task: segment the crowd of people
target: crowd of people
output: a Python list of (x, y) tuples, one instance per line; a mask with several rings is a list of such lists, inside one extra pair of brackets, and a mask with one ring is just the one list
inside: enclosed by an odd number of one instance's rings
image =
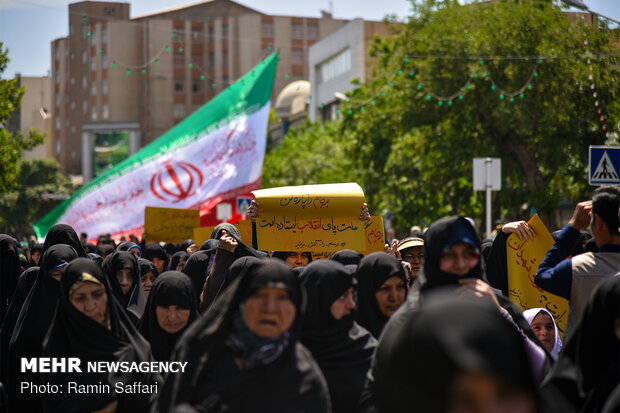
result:
[[(592, 199), (578, 204), (570, 221), (555, 236), (555, 242), (540, 265), (534, 282), (542, 289), (570, 300), (568, 321), (563, 341), (552, 314), (545, 307), (522, 310), (507, 297), (506, 239), (512, 233), (525, 242), (537, 233), (524, 221), (506, 223), (494, 239), (482, 240), (471, 219), (461, 216), (444, 217), (400, 240), (390, 233), (384, 251), (365, 256), (351, 249), (334, 252), (329, 259), (314, 259), (310, 251), (258, 251), (255, 232), (251, 240), (243, 240), (235, 225), (221, 223), (201, 246), (189, 239), (180, 245), (141, 242), (136, 236), (117, 244), (105, 235), (93, 246), (68, 225), (58, 224), (51, 228), (42, 245), (21, 246), (9, 234), (0, 236), (0, 412), (322, 412), (525, 413), (620, 412), (620, 188), (606, 185), (594, 191)], [(183, 372), (134, 371), (42, 372), (24, 370), (20, 360), (42, 357), (131, 363), (176, 361), (186, 363)], [(24, 383), (61, 386), (64, 392), (24, 391)], [(145, 386), (152, 391), (120, 391), (117, 384)], [(253, 201), (248, 214), (253, 223), (260, 214), (260, 205)], [(68, 391), (67, 383), (77, 383), (90, 391)], [(360, 220), (369, 221), (368, 208), (363, 204)]]

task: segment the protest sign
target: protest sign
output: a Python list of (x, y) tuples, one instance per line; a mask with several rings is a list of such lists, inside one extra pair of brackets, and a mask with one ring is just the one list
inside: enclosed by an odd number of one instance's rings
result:
[(364, 200), (363, 190), (355, 183), (340, 184), (312, 185), (264, 189), (252, 192), (259, 204), (260, 215), (256, 222), (258, 245), (259, 249), (271, 251), (306, 251), (315, 252), (336, 251), (342, 249), (351, 249), (364, 252), (365, 246), (364, 235), (365, 231), (363, 222), (358, 219)]
[(527, 223), (535, 230), (536, 236), (532, 241), (521, 241), (515, 232), (508, 237), (506, 247), (507, 255), (508, 287), (510, 299), (524, 310), (531, 308), (543, 307), (551, 313), (558, 327), (561, 336), (563, 336), (568, 312), (568, 301), (563, 298), (542, 290), (535, 284), (534, 279), (540, 263), (548, 251), (554, 243), (553, 238), (536, 213)]
[(146, 207), (144, 212), (145, 216), (145, 224), (144, 222), (146, 242), (156, 242), (181, 243), (187, 239), (193, 238), (193, 228), (199, 225), (200, 219), (199, 214), (199, 210), (150, 207)]
[(215, 227), (213, 226), (209, 226), (211, 227), (195, 227), (193, 230), (193, 238), (198, 248), (200, 248), (203, 243), (207, 240), (210, 239), (212, 232)]

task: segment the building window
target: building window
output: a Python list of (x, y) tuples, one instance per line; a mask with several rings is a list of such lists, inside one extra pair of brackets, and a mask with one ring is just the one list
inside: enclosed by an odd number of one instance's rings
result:
[(193, 93), (200, 93), (200, 83), (198, 82), (193, 82), (192, 89)]
[(60, 106), (60, 96), (57, 92), (55, 95), (55, 106)]
[(200, 30), (196, 29), (194, 30), (192, 30), (191, 34), (193, 43), (201, 43), (203, 39), (202, 40), (202, 35)]
[(70, 131), (71, 129), (71, 134), (74, 134), (76, 129), (75, 126), (71, 126)]
[(184, 55), (182, 54), (175, 53), (174, 56), (174, 67), (184, 67)]
[(109, 106), (106, 104), (105, 103), (102, 107), (102, 118), (103, 120), (107, 120), (109, 117)]
[(59, 154), (60, 154), (61, 150), (61, 143), (59, 139), (57, 140), (56, 141), (56, 153)]
[(175, 92), (181, 93), (182, 91), (183, 93), (183, 82), (181, 81), (175, 81)]
[(85, 74), (82, 78), (82, 85), (83, 89), (86, 89), (88, 84), (87, 81), (87, 77)]
[(90, 44), (91, 46), (95, 46), (96, 44), (96, 40), (95, 33), (97, 32), (92, 31), (94, 32), (91, 32), (90, 40)]
[(223, 51), (222, 54), (222, 61), (223, 59), (222, 66), (224, 67), (228, 66), (228, 51)]
[(91, 110), (91, 119), (92, 121), (96, 121), (97, 119), (97, 109), (96, 107), (92, 107)]
[(107, 95), (109, 91), (109, 88), (108, 79), (102, 79), (102, 93), (103, 95)]
[(222, 25), (222, 40), (224, 40), (228, 39), (228, 35), (229, 27), (227, 23), (226, 23)]
[(86, 51), (82, 51), (82, 64), (87, 64), (87, 53)]
[(73, 111), (75, 108), (75, 101), (71, 101), (70, 106), (70, 107)]
[(88, 104), (87, 100), (83, 100), (82, 105), (82, 109), (84, 114), (86, 114), (88, 110)]
[(303, 39), (304, 37), (304, 28), (302, 23), (292, 23), (291, 32), (291, 37), (294, 39)]
[(291, 64), (296, 65), (304, 65), (304, 49), (294, 48), (291, 52)]
[(97, 67), (96, 56), (91, 56), (90, 59), (90, 70), (92, 71), (96, 71)]
[(209, 41), (212, 41), (214, 37), (214, 28), (213, 26), (209, 26), (208, 29), (208, 33)]
[(348, 47), (318, 66), (319, 83), (324, 83), (350, 70), (351, 68), (351, 52)]
[(54, 59), (57, 60), (59, 59), (59, 49), (57, 45), (54, 49)]
[(212, 52), (210, 52), (208, 56), (208, 67), (211, 69), (215, 68), (215, 60), (214, 53)]
[(70, 24), (70, 35), (73, 35), (74, 33), (74, 24), (72, 24), (74, 23)]
[(114, 16), (115, 14), (115, 8), (113, 7), (105, 7), (104, 10), (104, 15), (107, 16)]
[(82, 24), (81, 29), (82, 40), (83, 39), (87, 39), (88, 30), (88, 26), (86, 24)]
[(203, 55), (201, 54), (196, 54), (192, 55), (192, 60), (191, 60), (194, 66), (197, 66), (202, 67), (203, 63)]
[(102, 57), (102, 68), (105, 69), (108, 67), (108, 61), (107, 54), (103, 54)]
[(56, 85), (57, 84), (61, 83), (60, 82), (60, 74), (57, 70), (54, 75)]
[(274, 36), (274, 27), (273, 22), (270, 22), (264, 21), (262, 22), (261, 23), (261, 37), (266, 38), (273, 38)]
[(307, 27), (307, 36), (308, 40), (318, 40), (319, 38), (319, 26), (316, 24), (308, 24)]
[(61, 119), (57, 117), (55, 120), (55, 126), (56, 130), (60, 130), (61, 126)]
[(107, 44), (108, 38), (108, 32), (107, 28), (102, 28), (101, 31), (101, 40), (102, 44)]
[(96, 96), (97, 92), (97, 86), (96, 81), (93, 81), (91, 84), (90, 92), (91, 96)]
[(70, 55), (70, 60), (73, 61), (74, 61), (75, 57), (75, 53), (71, 52)]
[(185, 117), (185, 105), (181, 104), (175, 104), (173, 107), (173, 117), (176, 119), (181, 119)]

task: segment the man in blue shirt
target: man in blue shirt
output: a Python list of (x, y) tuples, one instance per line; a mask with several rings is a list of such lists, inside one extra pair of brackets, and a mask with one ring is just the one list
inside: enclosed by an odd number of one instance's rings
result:
[[(606, 278), (616, 275), (620, 267), (620, 238), (618, 216), (618, 209), (620, 205), (620, 188), (616, 186), (603, 186), (595, 190), (591, 201), (580, 202), (576, 207), (572, 217), (556, 238), (556, 242), (546, 255), (540, 265), (535, 278), (535, 283), (544, 290), (565, 298), (570, 301), (568, 318), (566, 328), (567, 333), (578, 323), (588, 300), (596, 285)], [(592, 234), (595, 239), (599, 252), (593, 253), (589, 252), (567, 259), (580, 237), (580, 230), (589, 227)]]

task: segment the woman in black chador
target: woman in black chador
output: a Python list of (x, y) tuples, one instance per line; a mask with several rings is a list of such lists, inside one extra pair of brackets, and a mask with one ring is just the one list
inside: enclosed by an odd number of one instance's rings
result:
[(126, 310), (131, 320), (136, 324), (142, 316), (146, 303), (146, 295), (142, 286), (141, 279), (140, 266), (137, 258), (132, 253), (125, 251), (116, 251), (105, 258), (102, 268), (117, 299)]
[(208, 310), (190, 327), (179, 341), (172, 355), (171, 359), (188, 362), (185, 373), (169, 375), (159, 397), (158, 406), (154, 411), (165, 412), (189, 411), (228, 412), (330, 412), (329, 395), (325, 381), (316, 363), (306, 348), (298, 342), (304, 305), (304, 296), (296, 276), (286, 264), (275, 260), (269, 260), (240, 274)]
[(147, 300), (145, 312), (138, 326), (140, 333), (150, 342), (153, 355), (157, 361), (169, 361), (172, 350), (178, 339), (191, 323), (198, 317), (197, 304), (193, 286), (190, 279), (186, 274), (175, 271), (166, 271), (156, 279)]
[(302, 273), (300, 279), (307, 293), (308, 304), (303, 323), (301, 341), (310, 351), (324, 374), (329, 388), (333, 412), (357, 412), (357, 404), (360, 398), (376, 345), (376, 341), (369, 332), (354, 321), (355, 302), (354, 297), (354, 278), (344, 265), (330, 260), (322, 260), (311, 263)]
[[(89, 259), (79, 258), (68, 264), (61, 280), (60, 302), (44, 341), (42, 355), (46, 357), (79, 357), (82, 372), (52, 373), (42, 375), (43, 382), (62, 386), (63, 393), (47, 393), (43, 395), (44, 412), (87, 412), (100, 410), (107, 407), (110, 411), (135, 413), (148, 411), (151, 399), (157, 392), (155, 385), (163, 383), (158, 373), (122, 372), (93, 372), (86, 369), (89, 361), (138, 363), (153, 361), (148, 342), (140, 335), (122, 307), (115, 297), (100, 267)], [(129, 393), (118, 391), (119, 386), (125, 390), (136, 382), (148, 387), (138, 393)], [(75, 389), (90, 389), (86, 395), (69, 389), (73, 382)]]

